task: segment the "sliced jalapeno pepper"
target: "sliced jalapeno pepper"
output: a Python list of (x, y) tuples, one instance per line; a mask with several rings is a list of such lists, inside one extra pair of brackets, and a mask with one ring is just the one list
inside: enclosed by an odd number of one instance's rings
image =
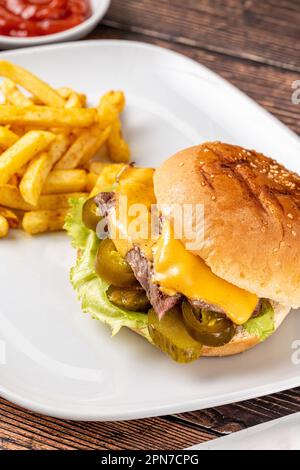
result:
[(126, 261), (119, 253), (116, 249), (114, 244), (111, 239), (107, 238), (100, 242), (96, 257), (95, 269), (97, 274), (108, 283), (118, 287), (126, 287), (131, 286), (137, 284), (137, 281), (132, 270), (130, 266)]
[(96, 231), (97, 226), (100, 221), (102, 218), (98, 211), (98, 207), (94, 200), (94, 198), (90, 198), (84, 203), (82, 211), (82, 220), (85, 225), (85, 226), (91, 230)]
[(150, 304), (145, 291), (140, 287), (131, 287), (121, 288), (111, 285), (106, 292), (107, 296), (111, 303), (112, 303), (118, 307), (126, 309), (130, 311), (141, 312), (147, 312), (151, 305)]
[(188, 301), (184, 301), (182, 304), (183, 321), (187, 330), (192, 337), (200, 342), (204, 345), (216, 347), (221, 346), (229, 342), (233, 337), (235, 333), (235, 327), (231, 320), (226, 317), (223, 314), (202, 309), (201, 313), (194, 310)]

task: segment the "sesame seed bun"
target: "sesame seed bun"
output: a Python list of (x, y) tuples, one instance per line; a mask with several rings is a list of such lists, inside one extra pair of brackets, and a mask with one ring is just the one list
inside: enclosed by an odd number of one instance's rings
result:
[[(166, 207), (176, 204), (204, 204), (204, 224), (198, 225), (194, 234), (186, 233), (182, 240), (186, 247), (188, 243), (193, 242), (204, 232), (204, 238), (192, 252), (201, 257), (216, 275), (237, 286), (255, 294), (259, 297), (270, 299), (280, 304), (296, 308), (300, 306), (300, 177), (262, 154), (235, 146), (218, 142), (212, 142), (189, 148), (178, 153), (169, 159), (154, 173), (154, 188), (158, 203)], [(166, 209), (164, 215), (168, 217)]]

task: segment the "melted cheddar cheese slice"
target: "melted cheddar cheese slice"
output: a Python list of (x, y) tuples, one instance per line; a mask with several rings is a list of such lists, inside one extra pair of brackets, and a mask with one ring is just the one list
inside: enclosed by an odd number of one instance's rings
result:
[(246, 322), (251, 316), (257, 304), (258, 300), (257, 296), (242, 289), (216, 276), (200, 257), (193, 254), (186, 250), (183, 244), (180, 240), (174, 239), (168, 222), (164, 226), (162, 235), (158, 241), (154, 258), (154, 280), (163, 288), (167, 291), (179, 292), (191, 299), (195, 300), (199, 299), (222, 308), (226, 314), (235, 324), (240, 325)]

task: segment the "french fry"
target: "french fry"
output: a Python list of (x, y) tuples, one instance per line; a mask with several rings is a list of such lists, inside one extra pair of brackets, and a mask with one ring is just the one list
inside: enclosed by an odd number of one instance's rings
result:
[(19, 180), (21, 180), (25, 173), (28, 166), (28, 164), (26, 164), (24, 165), (17, 170), (15, 174), (16, 174)]
[(63, 210), (49, 211), (46, 210), (42, 211), (34, 211), (25, 213), (22, 224), (24, 231), (32, 235), (48, 232), (59, 231), (63, 229), (65, 218), (68, 212), (68, 209), (61, 209)]
[(30, 131), (18, 140), (14, 145), (9, 148), (1, 155), (0, 162), (0, 184), (4, 184), (8, 182), (9, 178), (20, 168), (24, 165), (33, 157), (49, 146), (56, 136), (48, 131)]
[(15, 143), (16, 143), (19, 138), (19, 136), (6, 127), (2, 126), (0, 126), (0, 146), (2, 149), (6, 149), (10, 147)]
[(55, 140), (50, 147), (48, 152), (44, 152), (36, 156), (28, 165), (20, 184), (20, 191), (22, 196), (25, 201), (33, 206), (36, 206), (43, 188), (44, 184), (49, 173), (56, 162), (64, 153), (68, 145), (68, 137), (62, 134), (57, 136)]
[(1, 206), (5, 206), (9, 208), (14, 209), (25, 211), (31, 210), (33, 209), (30, 204), (28, 204), (23, 200), (18, 187), (6, 184), (4, 185), (0, 185), (0, 204)]
[(122, 136), (121, 125), (119, 119), (113, 123), (111, 127), (111, 131), (107, 141), (109, 155), (112, 161), (117, 162), (125, 162), (123, 163), (129, 162), (130, 158), (130, 151), (129, 147), (127, 143)]
[(9, 225), (10, 228), (15, 228), (13, 229), (19, 228), (19, 224), (20, 225), (18, 216), (12, 211), (11, 210), (4, 207), (0, 207), (0, 216), (4, 217), (7, 221)]
[(24, 134), (30, 130), (33, 130), (32, 127), (27, 129), (25, 127), (19, 126), (10, 126), (10, 130), (19, 137), (23, 136)]
[(78, 93), (69, 88), (64, 87), (57, 90), (60, 95), (64, 98), (66, 102), (65, 105), (66, 108), (81, 108), (86, 106), (86, 95), (84, 94)]
[(46, 177), (45, 170), (47, 166), (47, 162), (48, 156), (47, 152), (43, 152), (35, 157), (29, 164), (25, 173), (20, 183), (20, 192), (25, 202), (26, 202), (33, 206), (37, 206), (42, 189)]
[(73, 169), (81, 165), (84, 165), (87, 161), (93, 157), (105, 142), (109, 136), (110, 132), (110, 127), (103, 130), (101, 130), (98, 126), (94, 126), (82, 132), (77, 138), (59, 162), (56, 164), (55, 169), (60, 170)]
[(99, 121), (101, 127), (107, 127), (119, 119), (119, 114), (123, 111), (125, 104), (125, 98), (124, 93), (119, 91), (115, 92), (116, 91), (110, 91), (103, 96), (100, 100), (98, 107)]
[(71, 88), (67, 87), (61, 87), (57, 89), (57, 91), (60, 95), (62, 97), (66, 100), (73, 94), (75, 94), (79, 97), (82, 104), (85, 104), (86, 100), (86, 95), (83, 93), (79, 93), (75, 91)]
[(87, 174), (85, 170), (79, 169), (73, 170), (55, 170), (50, 173), (47, 178), (42, 191), (42, 194), (58, 194), (76, 192), (85, 191), (87, 184)]
[(100, 175), (105, 167), (111, 164), (97, 161), (92, 161), (87, 163), (86, 168), (87, 168), (89, 172), (94, 173), (98, 175)]
[(26, 107), (7, 105), (0, 105), (0, 123), (22, 126), (31, 126), (43, 128), (55, 127), (64, 128), (68, 128), (72, 127), (79, 128), (86, 128), (98, 122), (98, 114), (96, 109), (92, 108), (74, 108), (70, 109), (47, 107), (49, 106), (38, 106), (34, 105)]
[(19, 188), (7, 184), (5, 185), (0, 185), (0, 205), (13, 209), (24, 211), (47, 210), (51, 210), (64, 209), (69, 207), (69, 199), (74, 198), (87, 197), (88, 193), (84, 192), (54, 195), (41, 195), (39, 201), (38, 206), (33, 206), (25, 202), (20, 193)]
[(110, 164), (106, 166), (105, 167), (100, 175), (97, 180), (96, 184), (93, 189), (90, 195), (92, 197), (103, 191), (106, 191), (108, 187), (109, 188), (115, 183), (117, 176), (121, 173), (123, 169), (126, 165), (122, 163), (118, 164)]
[(8, 182), (8, 184), (16, 186), (18, 186), (19, 180), (17, 174), (15, 174), (17, 173), (13, 174), (10, 178)]
[(4, 216), (0, 215), (0, 238), (3, 238), (7, 236), (9, 231), (9, 224), (7, 220)]
[(99, 175), (95, 173), (88, 173), (87, 175), (86, 190), (90, 193), (94, 188), (97, 182)]
[(10, 79), (14, 82), (22, 86), (33, 95), (38, 98), (41, 102), (49, 106), (58, 107), (64, 107), (65, 103), (64, 99), (52, 88), (46, 83), (35, 76), (26, 70), (19, 66), (6, 61), (0, 61), (0, 76), (2, 76)]
[(1, 90), (5, 98), (7, 104), (9, 104), (19, 106), (29, 106), (33, 104), (32, 100), (26, 96), (21, 92), (13, 81), (9, 79), (4, 79), (1, 84)]

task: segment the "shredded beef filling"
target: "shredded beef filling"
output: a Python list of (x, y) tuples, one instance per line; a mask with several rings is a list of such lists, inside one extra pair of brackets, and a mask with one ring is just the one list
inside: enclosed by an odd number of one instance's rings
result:
[(151, 278), (152, 264), (149, 260), (148, 261), (137, 246), (127, 253), (126, 260), (129, 264), (133, 271), (135, 276), (145, 290), (150, 302), (157, 314), (160, 319), (168, 310), (169, 310), (178, 303), (181, 298), (180, 294), (169, 296), (161, 292), (158, 285), (152, 282)]
[(106, 218), (110, 210), (114, 208), (115, 202), (115, 193), (113, 192), (101, 192), (96, 196), (94, 200), (98, 207), (102, 216)]

